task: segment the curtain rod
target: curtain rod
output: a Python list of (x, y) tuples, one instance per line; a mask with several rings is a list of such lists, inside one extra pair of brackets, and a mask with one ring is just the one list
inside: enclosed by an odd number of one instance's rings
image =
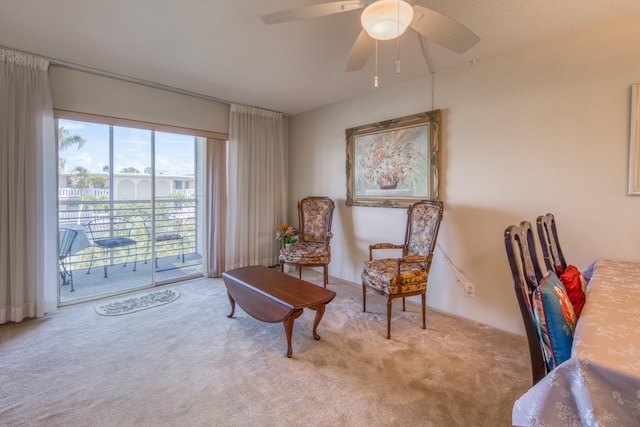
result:
[(105, 77), (121, 80), (126, 82), (138, 84), (164, 90), (216, 102), (228, 105), (233, 104), (229, 101), (181, 89), (175, 87), (123, 75), (103, 70), (64, 61), (4, 46), (0, 46), (0, 48), (19, 52), (49, 61), (50, 65), (58, 66), (76, 71), (80, 71)]

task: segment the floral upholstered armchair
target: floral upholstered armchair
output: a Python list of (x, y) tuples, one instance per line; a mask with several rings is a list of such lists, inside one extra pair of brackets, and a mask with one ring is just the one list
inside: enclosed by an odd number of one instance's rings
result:
[(328, 265), (331, 260), (331, 251), (330, 246), (332, 218), (335, 205), (331, 198), (311, 196), (301, 200), (298, 204), (299, 222), (299, 229), (298, 242), (283, 247), (279, 255), (281, 271), (284, 271), (284, 264), (299, 267), (299, 277), (301, 278), (301, 267), (315, 267), (322, 266), (324, 275), (324, 288), (328, 283)]
[[(404, 245), (398, 245), (387, 243), (380, 243), (368, 246), (370, 254), (369, 261), (364, 262), (361, 276), (363, 289), (363, 312), (366, 312), (366, 292), (367, 288), (378, 294), (387, 296), (387, 339), (390, 339), (390, 331), (392, 304), (392, 300), (396, 298), (403, 298), (403, 311), (405, 311), (405, 296), (422, 295), (422, 328), (426, 329), (426, 291), (429, 272), (440, 224), (443, 216), (443, 203), (439, 201), (425, 201), (415, 203), (409, 207), (407, 224)], [(374, 250), (402, 249), (402, 258), (374, 259)]]

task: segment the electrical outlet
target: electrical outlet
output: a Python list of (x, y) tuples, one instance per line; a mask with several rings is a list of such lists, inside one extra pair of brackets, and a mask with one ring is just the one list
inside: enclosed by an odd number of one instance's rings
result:
[(467, 282), (465, 288), (466, 294), (468, 297), (475, 298), (476, 294), (475, 295), (476, 290), (475, 288), (475, 284), (471, 282)]

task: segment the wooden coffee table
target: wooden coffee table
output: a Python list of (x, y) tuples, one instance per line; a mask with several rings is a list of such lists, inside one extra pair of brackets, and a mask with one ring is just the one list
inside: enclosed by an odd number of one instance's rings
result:
[(236, 302), (248, 314), (258, 320), (269, 323), (283, 322), (288, 346), (287, 357), (291, 357), (292, 353), (291, 339), (294, 322), (302, 313), (305, 307), (317, 311), (313, 327), (313, 335), (316, 340), (321, 339), (317, 332), (317, 327), (324, 315), (325, 305), (332, 301), (336, 295), (335, 292), (312, 284), (281, 272), (264, 266), (249, 266), (235, 269), (222, 274), (231, 306), (231, 312), (226, 316), (230, 318), (234, 315)]

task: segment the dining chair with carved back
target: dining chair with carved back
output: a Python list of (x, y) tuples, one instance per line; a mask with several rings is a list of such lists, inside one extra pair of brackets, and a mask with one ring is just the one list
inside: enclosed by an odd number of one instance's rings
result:
[(534, 385), (547, 375), (549, 370), (544, 357), (544, 349), (539, 334), (533, 307), (533, 292), (539, 285), (544, 277), (537, 258), (535, 240), (531, 223), (523, 220), (519, 225), (512, 225), (506, 228), (504, 234), (504, 240), (507, 256), (511, 270), (515, 292), (527, 336), (532, 372), (532, 379)]
[(567, 264), (560, 246), (557, 230), (556, 222), (553, 214), (548, 213), (545, 215), (538, 216), (536, 223), (537, 225), (538, 236), (541, 247), (546, 268), (553, 271), (559, 275), (566, 270)]

